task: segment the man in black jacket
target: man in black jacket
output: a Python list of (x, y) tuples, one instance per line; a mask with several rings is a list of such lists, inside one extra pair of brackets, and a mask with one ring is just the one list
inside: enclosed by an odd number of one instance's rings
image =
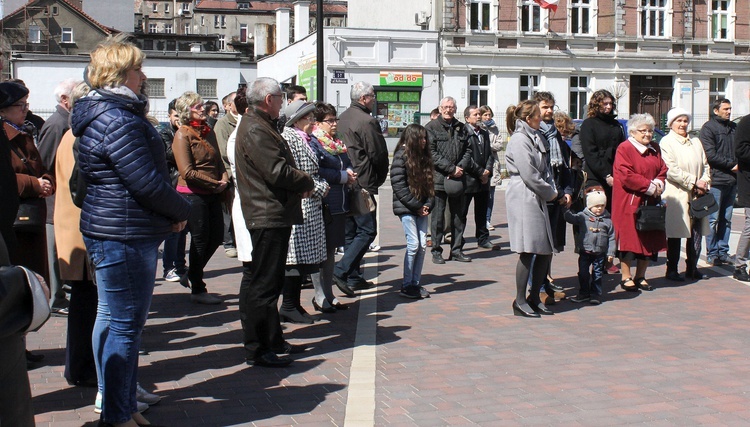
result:
[(738, 169), (734, 143), (736, 124), (730, 120), (732, 107), (728, 99), (720, 98), (712, 104), (713, 117), (701, 127), (700, 139), (704, 149), (708, 163), (711, 168), (711, 187), (709, 191), (715, 198), (720, 210), (709, 216), (710, 233), (707, 237), (707, 262), (712, 265), (721, 265), (729, 262), (729, 242), (733, 207), (736, 194), (736, 174)]
[[(366, 190), (371, 198), (378, 193), (378, 189), (384, 182), (387, 176), (389, 164), (387, 147), (379, 123), (371, 114), (376, 104), (374, 88), (367, 82), (357, 82), (352, 87), (350, 94), (351, 106), (341, 114), (338, 126), (338, 135), (347, 147), (347, 152), (356, 175), (356, 187)], [(366, 289), (373, 287), (372, 283), (365, 281), (359, 271), (360, 262), (377, 235), (376, 211), (360, 215), (347, 217), (345, 229), (345, 247), (343, 256), (336, 264), (334, 271), (334, 281), (339, 289), (349, 297), (355, 296), (355, 290)]]
[(469, 141), (469, 132), (463, 123), (455, 119), (456, 107), (455, 99), (451, 97), (446, 97), (441, 100), (439, 108), (440, 116), (425, 125), (427, 132), (435, 169), (434, 177), (435, 185), (435, 202), (431, 217), (431, 232), (433, 240), (432, 250), (433, 262), (442, 265), (445, 261), (442, 255), (442, 244), (444, 236), (444, 212), (447, 204), (451, 213), (451, 248), (450, 259), (462, 262), (470, 262), (471, 258), (465, 255), (462, 250), (464, 232), (466, 223), (465, 206), (465, 193), (450, 196), (446, 193), (445, 184), (447, 179), (464, 180), (464, 174), (469, 173), (478, 178), (482, 173), (472, 159), (472, 151)]
[(236, 178), (245, 224), (250, 233), (253, 247), (252, 254), (253, 263), (243, 263), (243, 275), (240, 288), (239, 305), (247, 363), (251, 365), (271, 367), (285, 367), (292, 361), (287, 358), (280, 358), (276, 355), (304, 352), (304, 346), (292, 345), (286, 342), (283, 337), (277, 305), (284, 281), (285, 266), (292, 225), (303, 223), (301, 199), (311, 196), (314, 185), (312, 178), (297, 168), (288, 145), (277, 131), (276, 122), (284, 99), (277, 80), (265, 77), (256, 79), (248, 89), (247, 100), (251, 106), (245, 114), (237, 130), (236, 159)]
[(744, 208), (744, 213), (745, 219), (743, 228), (738, 241), (736, 251), (733, 277), (738, 280), (746, 282), (750, 282), (750, 276), (747, 271), (747, 264), (749, 259), (750, 243), (750, 115), (746, 115), (740, 121), (736, 129), (736, 157), (738, 162), (737, 181), (737, 205)]
[(492, 245), (489, 240), (490, 235), (487, 226), (487, 210), (490, 187), (489, 183), (494, 165), (494, 159), (491, 148), (489, 132), (480, 126), (481, 120), (479, 109), (475, 104), (465, 108), (464, 115), (474, 164), (477, 166), (473, 169), (481, 173), (477, 176), (466, 174), (466, 194), (463, 217), (467, 218), (471, 201), (474, 200), (474, 209), (475, 235), (478, 247), (487, 249), (491, 249)]

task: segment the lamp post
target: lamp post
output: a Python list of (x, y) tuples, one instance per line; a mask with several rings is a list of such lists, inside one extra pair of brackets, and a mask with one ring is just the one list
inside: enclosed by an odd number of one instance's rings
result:
[(317, 0), (316, 27), (317, 31), (316, 35), (317, 47), (317, 70), (316, 82), (317, 84), (317, 97), (319, 101), (325, 101), (324, 86), (325, 88), (324, 73), (325, 66), (324, 61), (324, 54), (323, 15), (323, 0)]

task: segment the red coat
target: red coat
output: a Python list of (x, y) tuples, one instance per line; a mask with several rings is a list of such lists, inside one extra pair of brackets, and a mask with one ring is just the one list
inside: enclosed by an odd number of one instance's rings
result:
[(613, 167), (612, 219), (614, 226), (618, 250), (651, 256), (666, 249), (666, 236), (664, 231), (637, 231), (635, 227), (635, 213), (640, 204), (656, 204), (659, 199), (645, 195), (653, 178), (666, 182), (667, 167), (662, 158), (658, 144), (651, 144), (650, 148), (642, 154), (636, 149), (630, 141), (625, 141), (618, 146)]

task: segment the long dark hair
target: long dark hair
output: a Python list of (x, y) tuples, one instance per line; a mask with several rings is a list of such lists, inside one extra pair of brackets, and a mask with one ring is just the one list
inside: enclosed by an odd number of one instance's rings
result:
[(427, 133), (425, 128), (418, 124), (410, 124), (405, 129), (401, 136), (395, 149), (396, 152), (403, 147), (404, 151), (404, 165), (410, 191), (420, 200), (434, 196), (434, 187), (433, 164), (429, 144), (427, 143), (422, 147), (422, 140), (427, 138)]

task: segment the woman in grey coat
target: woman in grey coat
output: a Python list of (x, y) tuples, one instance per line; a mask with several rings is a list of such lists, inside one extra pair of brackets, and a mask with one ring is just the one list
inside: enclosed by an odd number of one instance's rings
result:
[[(555, 200), (557, 196), (556, 188), (548, 169), (548, 154), (544, 137), (538, 132), (542, 116), (537, 101), (526, 100), (515, 106), (510, 106), (506, 112), (506, 122), (508, 130), (512, 135), (506, 149), (506, 167), (511, 179), (506, 190), (506, 206), (511, 249), (520, 255), (516, 270), (516, 298), (513, 303), (514, 315), (529, 317), (540, 317), (540, 314), (554, 314), (540, 301), (540, 290), (546, 275), (553, 251), (553, 239), (548, 217), (546, 202)], [(528, 299), (526, 295), (526, 286), (531, 274), (531, 290)]]

